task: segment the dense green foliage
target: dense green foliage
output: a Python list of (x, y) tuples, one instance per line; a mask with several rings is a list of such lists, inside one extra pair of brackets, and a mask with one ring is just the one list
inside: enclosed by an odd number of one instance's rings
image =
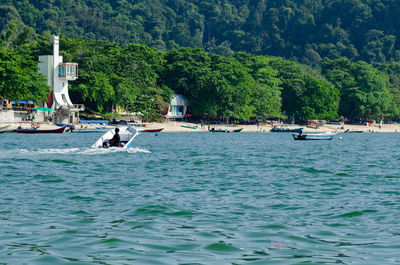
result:
[(324, 63), (323, 72), (327, 79), (333, 83), (340, 91), (342, 95), (340, 105), (339, 114), (352, 119), (367, 119), (371, 117), (375, 118), (392, 115), (397, 113), (397, 108), (393, 100), (393, 95), (390, 94), (389, 87), (389, 81), (388, 76), (369, 65), (364, 62), (353, 63), (347, 59), (342, 58), (334, 61), (329, 60)]
[(109, 111), (117, 106), (122, 107), (126, 110), (132, 112), (141, 113), (143, 116), (155, 119), (161, 117), (161, 114), (167, 110), (169, 100), (173, 92), (166, 86), (157, 86), (159, 72), (164, 60), (162, 54), (158, 51), (145, 46), (132, 44), (123, 49), (119, 44), (107, 42), (98, 42), (90, 40), (83, 40), (63, 39), (64, 44), (62, 53), (68, 61), (73, 61), (79, 63), (80, 74), (78, 80), (71, 83), (71, 90), (72, 99), (83, 103), (93, 110), (102, 112)]
[(13, 99), (29, 99), (37, 102), (44, 101), (49, 91), (45, 77), (38, 73), (37, 59), (34, 55), (37, 46), (35, 42), (28, 44), (26, 43), (21, 46), (25, 48), (9, 48), (5, 42), (0, 41), (0, 96)]
[(178, 93), (188, 96), (191, 111), (199, 115), (208, 115), (212, 117), (220, 116), (229, 118), (234, 117), (240, 119), (248, 119), (253, 114), (250, 107), (251, 91), (255, 83), (250, 74), (246, 71), (245, 67), (233, 58), (229, 58), (211, 54), (210, 55), (199, 49), (182, 48), (182, 49), (170, 51), (166, 55), (167, 62), (163, 77), (162, 82)]
[[(377, 68), (363, 61), (353, 62), (345, 57), (332, 60), (326, 59), (322, 61), (321, 70), (311, 68), (277, 57), (255, 55), (243, 52), (237, 52), (228, 57), (206, 52), (199, 48), (181, 48), (163, 52), (145, 45), (129, 44), (124, 47), (117, 43), (84, 39), (73, 39), (62, 37), (60, 41), (60, 54), (64, 56), (64, 61), (79, 63), (79, 79), (70, 83), (71, 100), (75, 103), (84, 103), (88, 109), (97, 112), (109, 112), (117, 107), (128, 111), (137, 113), (149, 119), (159, 119), (166, 113), (169, 101), (173, 93), (184, 94), (189, 100), (189, 112), (197, 116), (206, 116), (212, 119), (247, 119), (257, 116), (265, 118), (285, 118), (297, 120), (318, 119), (332, 120), (342, 116), (355, 121), (398, 117), (400, 106), (400, 67), (399, 63), (381, 64)], [(0, 42), (0, 96), (13, 99), (24, 98), (39, 102), (44, 100), (49, 91), (44, 78), (38, 72), (37, 61), (38, 55), (52, 54), (52, 47), (50, 35), (36, 35), (27, 27), (16, 24), (7, 28), (7, 42)]]
[(46, 32), (80, 39), (92, 38), (122, 43), (124, 47), (130, 43), (139, 43), (162, 49), (175, 49), (179, 47), (198, 47), (210, 52), (222, 55), (233, 55), (233, 51), (244, 51), (260, 55), (273, 55), (311, 65), (319, 65), (325, 57), (332, 59), (346, 57), (352, 60), (361, 60), (371, 63), (380, 63), (400, 60), (400, 6), (397, 0), (300, 0), (271, 1), (261, 0), (124, 0), (119, 1), (109, 0), (59, 0), (55, 1), (33, 0), (2, 0), (0, 7), (0, 33), (12, 22), (26, 25), (34, 28), (37, 33), (42, 34)]

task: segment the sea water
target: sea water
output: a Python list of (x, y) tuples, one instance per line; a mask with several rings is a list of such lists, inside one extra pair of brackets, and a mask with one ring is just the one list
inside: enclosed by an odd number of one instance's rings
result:
[(339, 134), (331, 141), (294, 141), (289, 133), (174, 133), (140, 134), (129, 150), (109, 149), (90, 149), (91, 145), (100, 137), (102, 133), (83, 134), (75, 133), (32, 135), (0, 133), (0, 264), (257, 264), (400, 264), (400, 258), (400, 134)]

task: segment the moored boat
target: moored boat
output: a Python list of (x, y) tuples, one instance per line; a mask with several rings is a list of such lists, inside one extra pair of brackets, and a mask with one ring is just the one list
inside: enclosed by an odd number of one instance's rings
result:
[(209, 131), (212, 132), (219, 132), (230, 133), (239, 132), (243, 130), (243, 128), (236, 129), (232, 130), (226, 129), (217, 129), (213, 128)]
[(300, 132), (304, 129), (302, 128), (289, 128), (288, 126), (282, 125), (276, 125), (269, 131), (272, 132), (291, 132), (293, 133)]
[(54, 125), (61, 127), (66, 127), (65, 133), (66, 132), (72, 132), (75, 128), (76, 127), (72, 124), (66, 124), (62, 123), (54, 122)]
[(330, 132), (312, 133), (304, 133), (292, 134), (294, 140), (332, 140), (333, 138), (337, 133), (336, 131), (328, 131)]
[(160, 128), (158, 129), (139, 129), (138, 131), (140, 132), (153, 133), (162, 131), (164, 128)]
[(11, 125), (6, 125), (4, 126), (0, 126), (0, 133), (6, 132), (11, 130), (9, 129)]
[(93, 133), (104, 132), (108, 131), (113, 128), (107, 127), (88, 127), (76, 128), (75, 126), (75, 128), (71, 130), (71, 132), (76, 133)]
[(353, 130), (347, 129), (347, 130), (343, 132), (348, 133), (363, 133), (363, 131), (359, 130)]
[[(127, 126), (121, 126), (123, 127), (118, 127), (119, 129), (120, 141), (121, 145), (115, 148), (119, 148), (126, 149), (132, 144), (133, 140), (138, 134), (139, 133), (137, 129), (133, 127)], [(108, 144), (104, 144), (109, 140), (112, 139), (115, 133), (115, 129), (111, 129), (99, 138), (92, 146), (92, 148), (108, 148)]]
[(181, 127), (191, 129), (196, 129), (199, 127), (195, 126), (183, 125), (180, 125)]
[(327, 125), (343, 125), (343, 122), (332, 121), (328, 122), (330, 121), (326, 122)]
[(61, 127), (75, 128), (74, 127), (74, 125), (70, 124), (66, 124), (62, 123), (54, 122), (55, 125)]
[(63, 133), (66, 127), (64, 127), (66, 126), (55, 129), (38, 129), (37, 127), (35, 128), (27, 129), (17, 128), (16, 131), (18, 133), (32, 134), (47, 133)]

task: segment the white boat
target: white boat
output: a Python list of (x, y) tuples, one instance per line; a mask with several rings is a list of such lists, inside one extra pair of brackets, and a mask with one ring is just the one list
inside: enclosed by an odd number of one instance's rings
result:
[(304, 133), (292, 134), (294, 140), (332, 140), (332, 139), (337, 133), (337, 131), (326, 131), (328, 132), (310, 133)]
[(101, 126), (90, 126), (81, 124), (81, 125), (74, 126), (71, 131), (71, 132), (78, 133), (91, 133), (106, 132), (110, 130), (110, 129), (117, 128), (114, 126), (109, 126), (105, 125)]
[(335, 135), (339, 132), (337, 130), (334, 130), (330, 131), (303, 131), (303, 134), (311, 134), (326, 135)]
[(8, 128), (12, 125), (6, 125), (4, 126), (0, 126), (0, 133), (6, 132), (11, 130)]
[[(119, 148), (128, 149), (131, 144), (132, 143), (134, 138), (139, 134), (136, 128), (128, 126), (124, 126), (122, 127), (118, 127), (119, 129), (119, 133), (120, 137), (121, 147), (117, 147)], [(103, 143), (107, 140), (111, 140), (115, 133), (115, 128), (113, 128), (100, 137), (93, 145), (92, 148), (108, 148), (103, 146)]]
[[(104, 128), (98, 127), (100, 128), (84, 128), (72, 129), (71, 132), (76, 133), (92, 133), (105, 132), (110, 130), (110, 128)], [(114, 128), (115, 130), (115, 127)]]

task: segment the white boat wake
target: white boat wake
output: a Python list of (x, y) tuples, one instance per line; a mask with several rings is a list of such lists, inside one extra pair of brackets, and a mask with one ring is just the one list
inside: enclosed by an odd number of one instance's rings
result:
[(129, 148), (125, 149), (114, 147), (105, 149), (105, 148), (78, 148), (56, 149), (26, 149), (6, 150), (2, 150), (3, 153), (7, 153), (7, 152), (15, 154), (15, 153), (26, 154), (28, 153), (32, 154), (78, 154), (93, 155), (113, 153), (131, 153), (129, 154), (138, 153), (152, 153), (148, 150), (136, 147), (134, 148)]

